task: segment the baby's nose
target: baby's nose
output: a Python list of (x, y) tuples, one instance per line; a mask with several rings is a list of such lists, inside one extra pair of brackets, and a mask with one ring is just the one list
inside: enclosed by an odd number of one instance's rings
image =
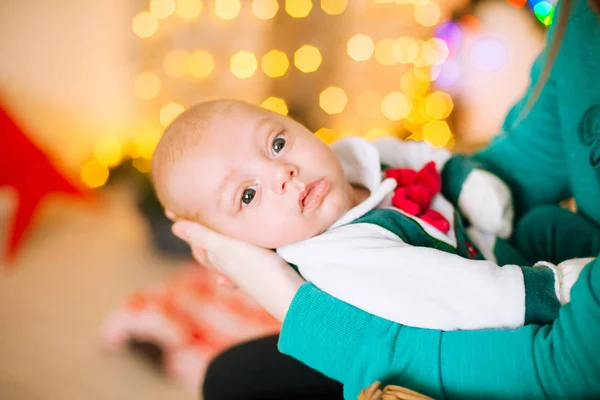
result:
[(277, 172), (277, 176), (273, 183), (273, 190), (277, 193), (283, 193), (292, 186), (298, 185), (297, 179), (298, 173), (298, 169), (296, 166), (289, 164), (283, 164)]

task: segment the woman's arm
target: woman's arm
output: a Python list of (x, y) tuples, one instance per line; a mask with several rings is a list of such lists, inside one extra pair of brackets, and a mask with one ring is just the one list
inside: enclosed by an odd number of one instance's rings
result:
[(303, 285), (296, 295), (286, 316), (280, 338), (279, 349), (344, 384), (346, 398), (355, 398), (360, 390), (378, 379), (385, 384), (399, 384), (437, 398), (495, 398), (600, 397), (600, 347), (597, 342), (600, 335), (600, 261), (594, 261), (585, 268), (572, 290), (572, 303), (563, 307), (554, 324), (541, 327), (530, 325), (515, 331), (504, 330), (444, 332), (406, 327), (365, 313), (324, 293), (309, 283)]
[[(515, 203), (515, 209), (518, 215), (539, 204), (557, 203), (571, 195), (569, 186), (563, 141), (561, 134), (562, 127), (557, 106), (556, 76), (551, 72), (536, 102), (525, 118), (519, 122), (522, 111), (539, 79), (547, 54), (547, 47), (536, 60), (531, 70), (531, 83), (524, 97), (509, 112), (503, 127), (503, 132), (490, 143), (485, 149), (474, 155), (472, 159), (505, 181), (512, 190)], [(552, 40), (553, 30), (551, 27), (547, 38), (549, 44)]]

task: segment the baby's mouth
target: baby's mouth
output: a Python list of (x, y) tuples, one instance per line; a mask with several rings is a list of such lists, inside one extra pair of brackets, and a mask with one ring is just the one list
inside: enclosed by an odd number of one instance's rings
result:
[(300, 193), (299, 198), (299, 205), (301, 210), (304, 211), (312, 210), (318, 208), (322, 203), (327, 194), (328, 194), (329, 186), (328, 182), (323, 178), (322, 178), (307, 185), (304, 190)]

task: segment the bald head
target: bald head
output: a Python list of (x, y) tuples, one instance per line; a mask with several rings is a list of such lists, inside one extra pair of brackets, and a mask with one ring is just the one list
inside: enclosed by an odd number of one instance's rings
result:
[(204, 134), (210, 131), (210, 127), (217, 118), (223, 118), (229, 113), (242, 108), (253, 108), (249, 104), (235, 100), (215, 100), (197, 104), (182, 113), (167, 127), (154, 152), (152, 162), (152, 177), (155, 189), (160, 202), (167, 209), (171, 210), (179, 217), (195, 220), (203, 219), (196, 213), (180, 207), (170, 193), (169, 189), (168, 178), (171, 173), (176, 162), (186, 155), (186, 152), (198, 146)]

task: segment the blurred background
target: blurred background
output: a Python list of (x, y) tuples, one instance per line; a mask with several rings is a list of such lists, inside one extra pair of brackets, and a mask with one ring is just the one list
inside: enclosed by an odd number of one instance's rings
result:
[(421, 140), (459, 152), (473, 151), (488, 142), (499, 131), (505, 113), (526, 88), (530, 66), (543, 44), (545, 31), (552, 22), (554, 3), (542, 0), (55, 0), (1, 0), (0, 7), (0, 303), (0, 399), (15, 400), (124, 399), (199, 399), (198, 389), (207, 361), (217, 352), (236, 341), (277, 329), (277, 324), (241, 294), (217, 288), (210, 274), (190, 261), (187, 248), (172, 236), (148, 180), (151, 154), (165, 126), (186, 108), (206, 98), (225, 97), (242, 99), (295, 118), (328, 143), (346, 135), (360, 135), (371, 139), (388, 135)]

